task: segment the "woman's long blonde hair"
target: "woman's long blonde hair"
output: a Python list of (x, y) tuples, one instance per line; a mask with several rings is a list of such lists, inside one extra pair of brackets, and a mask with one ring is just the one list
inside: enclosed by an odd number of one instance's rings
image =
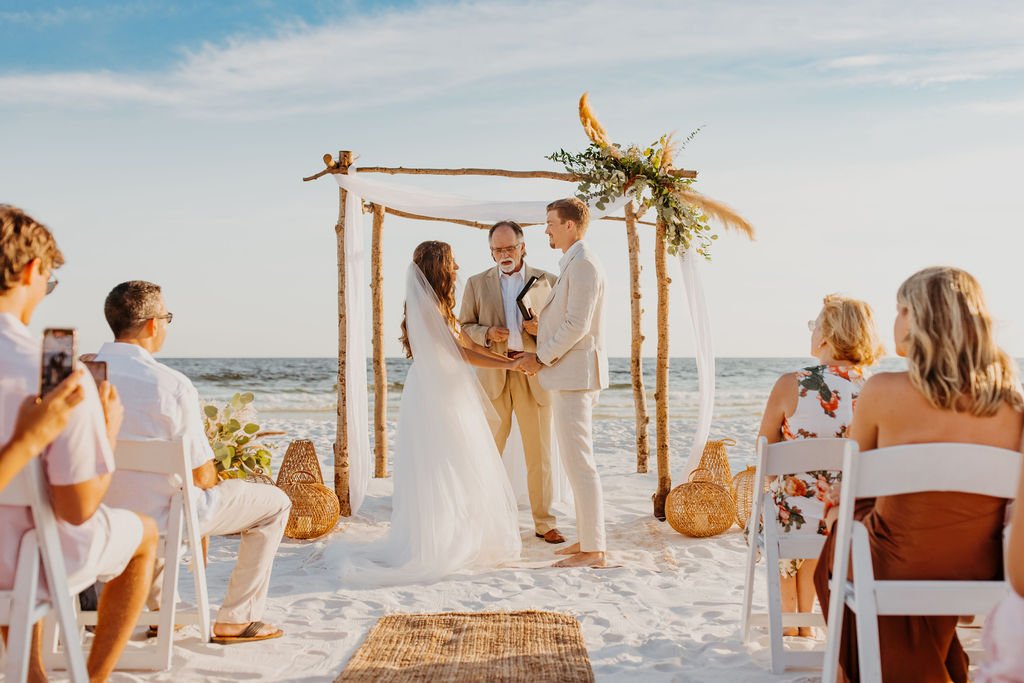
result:
[(915, 273), (902, 284), (897, 295), (898, 305), (909, 310), (909, 325), (906, 354), (911, 382), (935, 408), (965, 412), (981, 417), (994, 415), (1004, 403), (1017, 410), (1024, 410), (1024, 403), (1014, 361), (995, 343), (992, 320), (980, 285), (974, 277), (965, 271), (950, 267), (930, 267)]
[[(417, 246), (413, 255), (413, 261), (426, 278), (438, 300), (443, 315), (447, 324), (454, 330), (458, 323), (454, 313), (454, 307), (456, 303), (456, 273), (454, 256), (450, 244), (440, 241), (425, 241)], [(413, 354), (408, 337), (406, 317), (403, 315), (400, 340), (407, 358), (412, 358)]]

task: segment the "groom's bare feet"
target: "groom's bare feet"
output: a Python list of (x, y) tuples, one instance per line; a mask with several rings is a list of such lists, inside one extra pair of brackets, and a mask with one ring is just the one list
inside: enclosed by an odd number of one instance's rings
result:
[(570, 546), (555, 551), (554, 554), (559, 555), (573, 555), (577, 554), (581, 552), (581, 547), (579, 541)]
[(601, 568), (606, 566), (605, 552), (578, 552), (552, 565), (559, 568), (581, 567)]

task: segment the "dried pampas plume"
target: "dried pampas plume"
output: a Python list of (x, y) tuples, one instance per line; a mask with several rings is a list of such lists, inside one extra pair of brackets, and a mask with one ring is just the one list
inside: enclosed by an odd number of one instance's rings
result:
[(684, 202), (699, 209), (710, 218), (715, 220), (726, 228), (745, 234), (749, 239), (754, 240), (755, 232), (753, 226), (726, 204), (710, 198), (687, 187), (683, 187), (676, 190), (676, 195)]
[(586, 134), (591, 141), (618, 156), (617, 149), (611, 143), (605, 130), (590, 107), (589, 100), (589, 95), (585, 92), (581, 97), (579, 103), (579, 114), (581, 123)]
[(675, 145), (673, 139), (674, 133), (670, 133), (662, 139), (662, 153), (660, 169), (661, 169), (662, 174), (672, 167), (675, 150)]

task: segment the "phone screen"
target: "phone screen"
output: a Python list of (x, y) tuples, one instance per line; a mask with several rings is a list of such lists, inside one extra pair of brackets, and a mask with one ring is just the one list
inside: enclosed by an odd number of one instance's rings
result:
[(83, 360), (84, 364), (92, 376), (97, 386), (107, 380), (107, 364), (105, 361)]
[(42, 357), (40, 395), (44, 396), (50, 392), (74, 371), (76, 355), (76, 331), (72, 329), (51, 329), (44, 330)]

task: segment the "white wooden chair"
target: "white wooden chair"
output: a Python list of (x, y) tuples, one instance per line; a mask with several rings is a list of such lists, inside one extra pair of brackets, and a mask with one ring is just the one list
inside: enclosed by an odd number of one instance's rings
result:
[[(162, 609), (155, 612), (142, 610), (137, 625), (158, 624), (158, 633), (155, 642), (136, 647), (129, 645), (118, 660), (116, 670), (169, 670), (172, 661), (175, 624), (198, 624), (204, 642), (210, 638), (211, 630), (209, 602), (198, 519), (189, 492), (193, 487), (192, 470), (181, 441), (137, 441), (119, 440), (115, 453), (116, 469), (167, 475), (175, 488), (171, 497), (167, 528), (158, 545), (157, 556), (165, 561), (162, 590)], [(183, 556), (183, 543), (187, 543), (192, 555), (191, 563), (196, 601), (196, 609), (184, 610), (177, 608), (177, 588)], [(46, 657), (53, 660), (57, 651), (55, 629), (47, 628), (44, 644)], [(81, 627), (96, 624), (97, 612), (81, 612), (78, 622)]]
[[(882, 681), (877, 618), (886, 615), (975, 615), (987, 613), (1008, 591), (1006, 581), (875, 580), (867, 529), (861, 522), (852, 520), (855, 499), (932, 491), (962, 492), (1012, 499), (1016, 493), (1021, 467), (1020, 452), (970, 444), (943, 443), (899, 446), (848, 454), (843, 467), (843, 480), (830, 592), (826, 654), (822, 681), (836, 680), (843, 623), (843, 607), (848, 607), (855, 613), (860, 675), (863, 682)], [(851, 560), (853, 565), (853, 579), (847, 579)]]
[[(767, 625), (770, 644), (771, 670), (777, 674), (790, 667), (818, 667), (821, 663), (821, 651), (790, 651), (785, 648), (782, 633), (784, 627), (824, 626), (823, 614), (818, 613), (782, 612), (779, 559), (818, 559), (825, 541), (825, 536), (807, 533), (793, 534), (784, 532), (778, 524), (774, 506), (764, 491), (770, 477), (817, 470), (841, 470), (846, 453), (856, 453), (856, 442), (848, 439), (805, 439), (769, 444), (764, 436), (757, 441), (757, 468), (755, 476), (753, 504), (747, 526), (749, 537), (742, 617), (742, 635), (744, 642), (748, 641), (751, 627)], [(752, 614), (755, 569), (759, 549), (764, 553), (768, 603), (768, 614)]]
[[(5, 679), (12, 683), (19, 683), (26, 680), (34, 624), (52, 612), (56, 612), (56, 620), (66, 629), (75, 629), (75, 604), (77, 593), (69, 585), (57, 530), (57, 521), (52, 508), (41, 462), (34, 458), (0, 494), (0, 505), (30, 507), (34, 528), (23, 535), (19, 548), (14, 587), (9, 591), (0, 591), (0, 624), (10, 627), (4, 669)], [(64, 649), (65, 667), (74, 683), (85, 683), (89, 680), (81, 645), (77, 642)], [(41, 568), (49, 590), (49, 598), (43, 601), (37, 597)]]

